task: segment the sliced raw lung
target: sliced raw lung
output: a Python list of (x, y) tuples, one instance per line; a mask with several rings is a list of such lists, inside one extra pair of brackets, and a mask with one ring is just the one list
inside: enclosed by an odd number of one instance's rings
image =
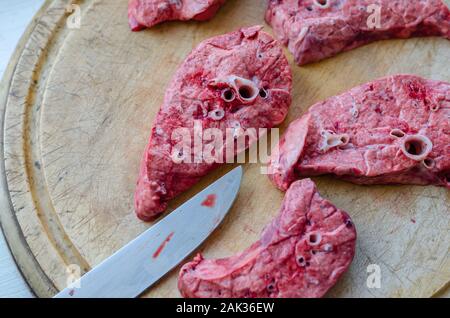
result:
[(331, 174), (358, 184), (401, 184), (434, 185), (450, 187), (450, 83), (428, 80), (413, 75), (397, 75), (374, 81), (355, 88), (339, 96), (332, 97), (311, 107), (304, 116), (290, 124), (279, 144), (279, 151), (274, 153), (270, 168), (270, 177), (277, 187), (285, 191), (293, 181), (301, 177)]
[(179, 290), (184, 297), (199, 298), (240, 298), (244, 297), (259, 298), (306, 298), (321, 297), (334, 285), (351, 264), (355, 251), (356, 233), (355, 228), (349, 216), (321, 197), (312, 181), (307, 179), (293, 183), (287, 192), (278, 217), (263, 231), (261, 239), (241, 254), (226, 259), (206, 260), (200, 255), (196, 256), (193, 261), (183, 266), (180, 273), (178, 284)]
[[(420, 36), (440, 36), (450, 39), (450, 11), (441, 0), (271, 0), (266, 15), (266, 20), (273, 28), (278, 38), (285, 44), (294, 55), (297, 63), (301, 65), (321, 60), (366, 44), (374, 41), (393, 38), (406, 38)], [(381, 19), (377, 20), (378, 12)]]

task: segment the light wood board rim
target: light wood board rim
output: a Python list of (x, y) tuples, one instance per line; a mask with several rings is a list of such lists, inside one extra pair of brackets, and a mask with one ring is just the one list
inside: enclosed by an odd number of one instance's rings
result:
[[(46, 0), (40, 9), (33, 18), (21, 38), (11, 58), (1, 82), (0, 89), (0, 128), (1, 132), (0, 155), (1, 162), (0, 167), (0, 223), (8, 245), (18, 267), (32, 291), (37, 297), (52, 297), (57, 291), (56, 287), (42, 269), (41, 266), (34, 256), (24, 236), (21, 228), (17, 220), (11, 200), (8, 184), (6, 179), (4, 153), (4, 128), (6, 107), (12, 82), (19, 63), (27, 46), (33, 44), (30, 40), (31, 36), (35, 30), (41, 18), (48, 14), (48, 10), (54, 5), (56, 1)], [(53, 25), (49, 25), (51, 32), (56, 32), (58, 27), (57, 22)], [(68, 3), (71, 1), (64, 1)]]

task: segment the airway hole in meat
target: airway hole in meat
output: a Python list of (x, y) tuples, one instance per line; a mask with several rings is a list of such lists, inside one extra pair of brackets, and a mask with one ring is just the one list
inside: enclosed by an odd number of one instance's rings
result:
[(231, 109), (231, 113), (234, 114), (236, 113), (245, 107), (244, 105), (238, 105), (236, 106)]
[(253, 90), (253, 88), (249, 86), (241, 86), (239, 89), (239, 95), (244, 99), (252, 99), (250, 98), (254, 97), (255, 93)]
[(270, 293), (274, 291), (275, 291), (275, 287), (274, 283), (270, 283), (267, 287), (267, 291)]
[(233, 91), (234, 90), (229, 89), (225, 89), (227, 90), (224, 90), (222, 94), (222, 98), (227, 102), (230, 102), (234, 100), (235, 99), (235, 95)]
[(444, 177), (444, 181), (445, 180), (447, 184), (450, 184), (450, 174), (448, 174)]
[(416, 141), (412, 141), (414, 142), (410, 142), (406, 143), (406, 149), (409, 154), (414, 155), (419, 155), (422, 153), (423, 149), (422, 144)]
[(340, 139), (343, 145), (347, 145), (349, 141), (349, 140), (348, 136), (342, 136), (341, 139)]
[(404, 140), (401, 148), (405, 156), (413, 160), (420, 161), (425, 160), (430, 153), (432, 149), (433, 145), (431, 141), (426, 136), (418, 135), (413, 136), (409, 136)]
[(179, 150), (174, 149), (172, 153), (172, 160), (175, 162), (182, 162), (184, 160), (184, 156), (183, 149), (177, 149)]
[(435, 161), (431, 158), (426, 158), (423, 162), (424, 166), (428, 169), (430, 169), (434, 168), (435, 164)]
[(314, 3), (319, 7), (324, 8), (328, 8), (329, 6), (329, 1), (327, 0), (314, 0)]
[(260, 97), (264, 99), (268, 97), (268, 93), (267, 93), (266, 89), (262, 88), (259, 93)]
[(348, 134), (337, 134), (331, 131), (325, 130), (324, 129), (321, 133), (324, 139), (321, 145), (320, 146), (320, 151), (326, 152), (330, 150), (331, 149), (338, 147), (342, 147), (348, 145), (350, 138)]
[(439, 111), (440, 107), (440, 105), (438, 104), (434, 104), (432, 105), (431, 105), (430, 109), (432, 112), (436, 112)]
[(403, 132), (403, 131), (399, 129), (395, 129), (390, 132), (390, 134), (391, 136), (399, 138), (403, 138), (405, 136), (405, 132)]

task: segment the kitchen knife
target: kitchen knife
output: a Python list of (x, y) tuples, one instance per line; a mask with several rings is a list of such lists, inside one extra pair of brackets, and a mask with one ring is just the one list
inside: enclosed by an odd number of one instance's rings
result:
[(80, 278), (80, 280), (58, 293), (54, 298), (103, 298), (136, 297), (175, 267), (194, 251), (220, 224), (231, 207), (239, 191), (242, 175), (242, 168), (238, 167), (211, 185), (181, 206), (93, 269)]

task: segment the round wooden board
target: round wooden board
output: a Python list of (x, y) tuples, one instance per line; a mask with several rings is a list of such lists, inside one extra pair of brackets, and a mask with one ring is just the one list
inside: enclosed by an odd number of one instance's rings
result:
[[(47, 3), (30, 26), (17, 50), (3, 81), (0, 97), (3, 119), (2, 172), (1, 222), (14, 255), (27, 280), (39, 296), (51, 296), (66, 285), (68, 264), (78, 264), (84, 273), (150, 226), (137, 220), (133, 211), (133, 193), (141, 156), (147, 141), (154, 117), (162, 101), (165, 88), (177, 67), (194, 46), (206, 38), (256, 24), (263, 24), (265, 5), (262, 0), (229, 0), (214, 19), (206, 23), (167, 23), (139, 33), (130, 33), (127, 23), (127, 0), (80, 1), (81, 25), (79, 29), (66, 28), (68, 0), (55, 0)], [(359, 231), (356, 257), (349, 271), (328, 295), (335, 297), (399, 297), (445, 295), (450, 276), (450, 198), (447, 189), (432, 187), (392, 186), (362, 187), (325, 177), (315, 179), (322, 195), (350, 213)], [(379, 77), (399, 73), (411, 73), (438, 80), (450, 81), (450, 43), (440, 37), (378, 42), (325, 61), (301, 68), (294, 65), (291, 54), (287, 53), (294, 73), (294, 97), (289, 116), (282, 129), (315, 102)], [(277, 214), (283, 194), (274, 188), (260, 172), (260, 165), (247, 163), (241, 190), (236, 203), (223, 224), (200, 249), (208, 257), (225, 257), (244, 249), (257, 239), (262, 228)], [(145, 294), (151, 297), (177, 297), (177, 268)], [(169, 212), (233, 167), (224, 166), (202, 180), (199, 185), (170, 204)], [(369, 289), (366, 283), (370, 263), (381, 267), (381, 288)]]

